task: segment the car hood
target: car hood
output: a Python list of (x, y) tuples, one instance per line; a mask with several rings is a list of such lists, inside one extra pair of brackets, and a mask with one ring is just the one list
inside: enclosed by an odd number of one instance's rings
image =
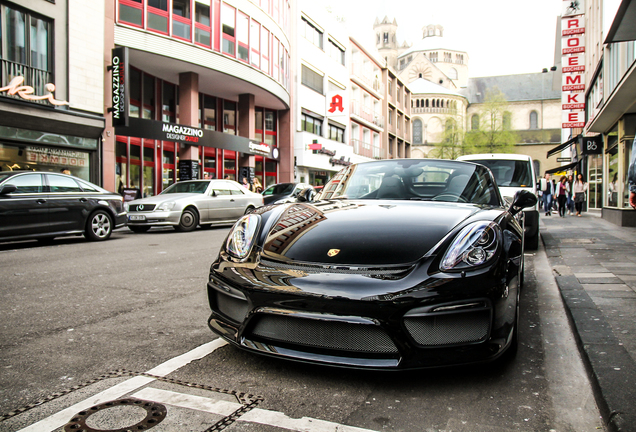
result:
[(157, 204), (169, 201), (177, 201), (186, 200), (194, 198), (203, 196), (203, 194), (189, 193), (175, 193), (173, 194), (158, 195), (145, 198), (139, 199), (129, 202), (129, 205), (146, 204)]
[[(396, 265), (415, 262), (427, 253), (455, 227), (467, 218), (493, 208), (467, 204), (432, 202), (369, 201), (308, 203), (288, 205), (276, 222), (267, 225), (268, 232), (262, 243), (262, 255), (278, 260), (340, 265)], [(493, 218), (492, 214), (484, 215), (485, 218)]]

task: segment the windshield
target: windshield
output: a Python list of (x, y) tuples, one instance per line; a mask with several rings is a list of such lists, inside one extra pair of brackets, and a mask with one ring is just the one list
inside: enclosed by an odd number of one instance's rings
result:
[(489, 168), (493, 174), (499, 187), (529, 187), (533, 184), (529, 161), (519, 160), (506, 160), (488, 159), (486, 160), (471, 160), (471, 162), (478, 163)]
[(293, 183), (284, 183), (280, 184), (276, 184), (269, 187), (262, 193), (264, 196), (275, 195), (290, 194), (294, 190), (295, 184)]
[(500, 198), (491, 176), (487, 169), (479, 165), (455, 161), (427, 159), (409, 159), (407, 160), (385, 160), (352, 165), (340, 171), (324, 188), (316, 199), (363, 199), (423, 200), (470, 203), (492, 205), (500, 205)]
[(166, 189), (160, 194), (183, 193), (193, 193), (202, 194), (206, 191), (210, 181), (189, 181), (187, 182), (177, 182)]
[(11, 173), (0, 173), (0, 183), (2, 183), (5, 179), (11, 175)]

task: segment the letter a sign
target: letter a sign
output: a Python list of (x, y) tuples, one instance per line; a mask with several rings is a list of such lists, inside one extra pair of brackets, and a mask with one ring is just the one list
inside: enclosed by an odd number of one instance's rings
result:
[(327, 117), (334, 117), (345, 116), (347, 115), (345, 95), (345, 91), (338, 91), (334, 92), (329, 92), (326, 97), (326, 113)]

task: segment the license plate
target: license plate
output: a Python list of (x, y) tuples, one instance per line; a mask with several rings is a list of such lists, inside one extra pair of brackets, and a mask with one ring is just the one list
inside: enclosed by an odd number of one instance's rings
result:
[(146, 219), (145, 215), (130, 215), (129, 218), (130, 221), (142, 221), (146, 220)]

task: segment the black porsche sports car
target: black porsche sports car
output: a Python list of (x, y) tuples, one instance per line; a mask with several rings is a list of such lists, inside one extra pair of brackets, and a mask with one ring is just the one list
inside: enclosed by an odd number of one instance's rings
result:
[(241, 218), (233, 227), (211, 269), (207, 288), (211, 312), (209, 328), (234, 345), (256, 353), (309, 362), (361, 368), (384, 369), (423, 368), (494, 360), (508, 349), (516, 350), (519, 292), (523, 277), (523, 208), (534, 205), (537, 197), (526, 191), (518, 192), (510, 208), (505, 208), (491, 172), (483, 166), (467, 162), (425, 159), (391, 159), (350, 165), (338, 173), (315, 198), (301, 193), (295, 203), (264, 206)]

